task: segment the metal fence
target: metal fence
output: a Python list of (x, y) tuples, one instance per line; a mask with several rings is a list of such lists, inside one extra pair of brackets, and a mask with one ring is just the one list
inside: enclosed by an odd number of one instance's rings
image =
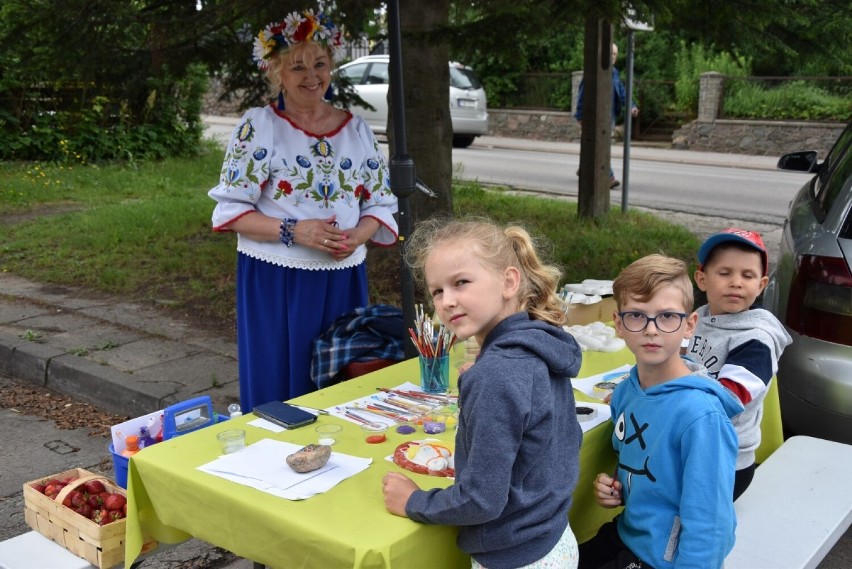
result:
[(350, 61), (369, 54), (371, 53), (372, 47), (369, 38), (364, 37), (347, 41), (344, 45), (344, 54), (343, 59), (346, 61)]

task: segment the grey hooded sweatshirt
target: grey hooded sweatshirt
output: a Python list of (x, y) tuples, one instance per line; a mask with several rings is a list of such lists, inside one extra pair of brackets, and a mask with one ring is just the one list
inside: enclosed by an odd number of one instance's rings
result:
[(487, 335), (475, 364), (460, 377), (459, 422), (455, 445), (455, 483), (449, 488), (415, 492), (406, 503), (406, 514), (415, 521), (459, 526), (458, 546), (488, 569), (508, 569), (530, 564), (548, 554), (566, 530), (573, 491), (579, 475), (579, 450), (582, 438), (570, 379), (579, 372), (582, 352), (575, 340), (562, 329), (530, 318), (526, 311), (505, 318)]
[(760, 444), (761, 436), (760, 426), (763, 413), (763, 402), (769, 389), (770, 382), (777, 371), (777, 363), (784, 349), (793, 341), (780, 322), (767, 310), (756, 308), (739, 313), (711, 315), (707, 304), (697, 310), (699, 321), (695, 334), (689, 343), (686, 355), (702, 363), (707, 369), (711, 376), (733, 391), (746, 408), (743, 412), (732, 419), (739, 441), (739, 450), (736, 469), (740, 470), (754, 463), (756, 450)]

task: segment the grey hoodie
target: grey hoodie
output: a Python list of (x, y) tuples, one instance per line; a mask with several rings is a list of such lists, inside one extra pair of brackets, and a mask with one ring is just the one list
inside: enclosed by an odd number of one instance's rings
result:
[(763, 401), (769, 389), (770, 382), (777, 371), (777, 363), (785, 347), (791, 343), (792, 339), (774, 315), (763, 309), (757, 308), (734, 314), (710, 315), (708, 304), (697, 309), (699, 320), (695, 335), (690, 340), (686, 355), (702, 363), (708, 370), (711, 376), (718, 380), (724, 378), (738, 385), (736, 393), (746, 409), (732, 419), (739, 441), (739, 452), (736, 465), (737, 471), (749, 466), (755, 462), (755, 451), (759, 446), (761, 438), (760, 424), (763, 412)]
[(508, 317), (499, 323), (485, 339), (476, 363), (460, 377), (460, 416), (455, 446), (456, 483), (448, 488), (414, 492), (406, 504), (406, 514), (415, 521), (459, 526), (458, 546), (488, 569), (514, 568), (529, 564), (543, 557), (554, 547), (566, 528), (572, 495), (579, 473), (579, 449), (582, 439), (570, 378), (578, 374), (582, 354), (575, 340), (562, 329), (530, 318), (524, 311)]

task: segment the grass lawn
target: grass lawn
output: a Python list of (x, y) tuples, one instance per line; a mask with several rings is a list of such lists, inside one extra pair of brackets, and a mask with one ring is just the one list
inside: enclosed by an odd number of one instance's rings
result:
[[(199, 326), (233, 332), (234, 312), (235, 235), (213, 233), (210, 228), (210, 216), (214, 203), (205, 193), (217, 182), (222, 156), (220, 148), (211, 142), (199, 157), (133, 165), (71, 165), (0, 162), (0, 270), (39, 282), (77, 286), (138, 301), (158, 304), (195, 321)], [(631, 211), (624, 215), (617, 207), (607, 218), (596, 221), (577, 220), (575, 203), (559, 199), (521, 195), (459, 181), (454, 186), (454, 211), (486, 216), (502, 222), (520, 222), (545, 244), (544, 251), (564, 272), (564, 282), (578, 282), (585, 278), (612, 279), (623, 266), (646, 254), (661, 252), (683, 259), (692, 267), (699, 242), (689, 231), (645, 213)], [(372, 249), (367, 260), (372, 302), (400, 305), (398, 249)]]

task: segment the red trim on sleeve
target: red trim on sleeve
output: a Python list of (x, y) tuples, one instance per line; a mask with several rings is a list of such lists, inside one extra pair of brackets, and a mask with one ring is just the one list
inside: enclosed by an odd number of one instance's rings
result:
[(399, 237), (398, 233), (380, 219), (372, 215), (366, 215), (361, 217), (361, 219), (367, 218), (371, 218), (376, 220), (380, 225), (388, 229), (394, 236), (394, 242), (387, 244), (377, 242), (370, 238), (371, 243), (377, 246), (382, 247), (388, 248), (396, 245)]
[(741, 402), (744, 405), (748, 404), (752, 399), (752, 398), (747, 389), (742, 385), (726, 378), (720, 378), (719, 381), (722, 385), (731, 391)]
[(254, 210), (249, 210), (226, 222), (217, 226), (215, 226), (211, 229), (215, 232), (234, 232), (228, 226), (232, 224), (236, 221), (249, 214), (254, 212)]

